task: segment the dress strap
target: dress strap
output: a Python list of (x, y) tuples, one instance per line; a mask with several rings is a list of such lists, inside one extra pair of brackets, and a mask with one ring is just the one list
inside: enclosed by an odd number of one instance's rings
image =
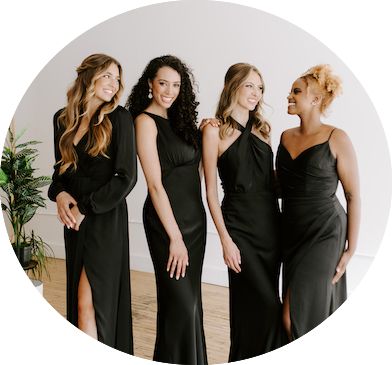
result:
[(331, 137), (333, 132), (334, 132), (336, 128), (333, 128), (331, 132), (330, 133), (328, 140), (329, 141)]

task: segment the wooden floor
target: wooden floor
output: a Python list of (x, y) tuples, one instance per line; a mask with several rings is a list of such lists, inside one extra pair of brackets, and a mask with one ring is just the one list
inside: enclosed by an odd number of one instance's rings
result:
[[(135, 355), (139, 357), (151, 360), (155, 341), (156, 313), (156, 294), (154, 274), (146, 273), (131, 270), (132, 305), (134, 344)], [(207, 284), (202, 284), (202, 294), (204, 318), (204, 325), (207, 347), (208, 360), (210, 364), (215, 364), (227, 362), (229, 346), (229, 316), (228, 289), (224, 287)], [(65, 291), (65, 261), (58, 259), (49, 259), (49, 264), (50, 280), (46, 277), (43, 278), (44, 286), (44, 297), (61, 315), (65, 317), (66, 310)]]

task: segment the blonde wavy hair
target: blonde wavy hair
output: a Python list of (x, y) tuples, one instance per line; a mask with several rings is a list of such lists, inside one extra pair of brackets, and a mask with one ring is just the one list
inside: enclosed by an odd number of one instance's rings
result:
[(238, 91), (244, 81), (252, 71), (256, 72), (260, 77), (262, 84), (262, 97), (253, 111), (250, 111), (250, 118), (253, 122), (256, 130), (260, 132), (265, 139), (269, 139), (271, 128), (269, 124), (262, 114), (263, 97), (265, 86), (263, 78), (259, 70), (254, 66), (247, 63), (236, 63), (229, 67), (228, 71), (226, 73), (224, 81), (224, 87), (221, 93), (215, 117), (221, 121), (220, 132), (220, 137), (223, 138), (232, 134), (235, 128), (235, 123), (231, 115), (238, 100)]
[(93, 54), (86, 58), (77, 69), (77, 78), (67, 92), (67, 97), (68, 103), (58, 118), (58, 123), (65, 129), (59, 141), (59, 147), (61, 155), (59, 174), (63, 174), (71, 165), (76, 171), (78, 161), (77, 154), (73, 142), (75, 136), (77, 132), (82, 119), (88, 112), (95, 94), (95, 84), (98, 79), (107, 69), (112, 63), (118, 66), (120, 79), (119, 84), (119, 89), (110, 102), (103, 103), (98, 109), (93, 117), (91, 117), (86, 148), (87, 153), (93, 157), (100, 155), (108, 158), (106, 152), (111, 140), (112, 129), (112, 125), (108, 116), (118, 105), (124, 88), (122, 78), (122, 68), (119, 62), (110, 56), (103, 54)]
[(313, 92), (321, 94), (322, 102), (321, 100), (320, 109), (321, 113), (324, 114), (332, 102), (336, 97), (342, 93), (342, 84), (341, 80), (338, 76), (334, 74), (330, 65), (326, 64), (319, 64), (309, 69), (301, 75), (300, 79), (303, 79), (307, 85)]

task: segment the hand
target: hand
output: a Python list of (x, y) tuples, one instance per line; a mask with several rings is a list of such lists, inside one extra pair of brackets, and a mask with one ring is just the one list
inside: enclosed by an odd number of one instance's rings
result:
[(201, 130), (208, 124), (212, 125), (214, 127), (219, 127), (221, 123), (219, 119), (213, 118), (205, 118), (207, 119), (203, 119), (199, 127), (200, 131)]
[(76, 223), (75, 223), (73, 228), (75, 231), (79, 231), (80, 224), (81, 224), (85, 217), (86, 216), (81, 213), (80, 212), (77, 205), (74, 205), (71, 210), (72, 215), (75, 217)]
[(71, 212), (70, 205), (76, 205), (77, 203), (75, 199), (68, 193), (65, 191), (61, 191), (56, 197), (57, 208), (58, 216), (59, 220), (69, 229), (69, 228), (73, 228), (76, 223), (76, 219), (75, 218)]
[(223, 256), (225, 264), (231, 269), (237, 273), (241, 273), (241, 257), (240, 252), (237, 246), (232, 240), (231, 237), (230, 239), (223, 241), (222, 242), (223, 252)]
[(332, 283), (332, 284), (336, 284), (345, 272), (346, 271), (346, 267), (348, 263), (352, 256), (352, 252), (351, 254), (348, 250), (346, 250), (341, 257), (336, 269), (336, 273), (333, 278)]
[(188, 252), (182, 238), (170, 240), (169, 249), (169, 257), (167, 265), (167, 271), (170, 272), (170, 276), (172, 279), (176, 271), (176, 280), (180, 279), (180, 275), (185, 278), (186, 267), (189, 266)]

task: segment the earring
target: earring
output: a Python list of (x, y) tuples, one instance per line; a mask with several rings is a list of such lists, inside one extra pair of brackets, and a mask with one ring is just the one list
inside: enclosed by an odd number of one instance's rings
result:
[(313, 105), (315, 106), (317, 104), (316, 101), (313, 101), (312, 104)]
[(152, 94), (152, 90), (153, 89), (149, 88), (148, 98), (151, 99), (152, 99), (153, 95)]

